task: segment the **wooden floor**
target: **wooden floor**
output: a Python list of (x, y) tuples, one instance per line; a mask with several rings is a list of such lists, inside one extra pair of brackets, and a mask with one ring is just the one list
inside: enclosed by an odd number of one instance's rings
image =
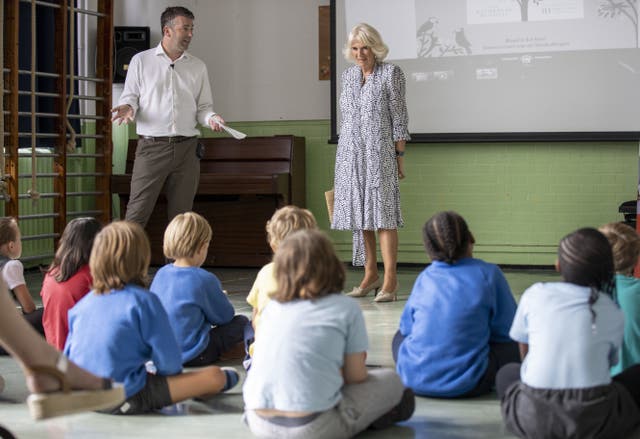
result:
[[(240, 385), (228, 394), (220, 395), (206, 402), (190, 401), (164, 410), (160, 413), (142, 416), (122, 417), (90, 413), (37, 422), (32, 421), (23, 402), (27, 395), (23, 377), (14, 361), (6, 357), (0, 357), (0, 370), (7, 383), (5, 391), (0, 395), (0, 423), (11, 430), (19, 438), (131, 438), (146, 437), (215, 438), (244, 438), (252, 436), (242, 421), (242, 399)], [(409, 421), (386, 430), (362, 433), (359, 438), (426, 438), (433, 439), (514, 438), (505, 431), (501, 420), (498, 402), (494, 394), (484, 397), (462, 400), (445, 400), (418, 398), (415, 414)], [(398, 302), (376, 305), (370, 297), (359, 299), (365, 316), (371, 347), (367, 363), (374, 365), (392, 366), (390, 347), (393, 335), (397, 329), (399, 317), (414, 280), (420, 271), (420, 266), (399, 269), (401, 292)], [(217, 269), (212, 271), (216, 273), (229, 293), (237, 312), (250, 316), (250, 308), (244, 301), (256, 275), (256, 269)], [(515, 296), (519, 297), (526, 288), (536, 281), (559, 279), (555, 273), (547, 271), (506, 270), (506, 275)], [(358, 281), (362, 273), (352, 268), (348, 274), (347, 289), (351, 289)], [(35, 297), (39, 289), (39, 273), (29, 275), (30, 288)]]

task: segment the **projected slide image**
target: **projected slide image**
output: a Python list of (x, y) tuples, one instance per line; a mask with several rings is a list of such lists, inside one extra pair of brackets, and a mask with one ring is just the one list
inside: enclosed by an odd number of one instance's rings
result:
[[(339, 50), (343, 47), (348, 32), (355, 23), (365, 21), (379, 29), (390, 50), (386, 60), (399, 66), (405, 74), (410, 131), (426, 138), (461, 134), (483, 134), (570, 133), (640, 133), (640, 49), (638, 33), (638, 0), (336, 0)], [(336, 72), (343, 72), (350, 63), (337, 55)]]
[(446, 2), (435, 0), (415, 0), (415, 8), (417, 57), (427, 58), (434, 57), (539, 52), (638, 48), (638, 16), (636, 0), (453, 0)]
[(467, 22), (470, 24), (480, 24), (514, 22), (539, 21), (570, 19), (579, 19), (583, 18), (583, 0), (476, 0), (467, 2)]

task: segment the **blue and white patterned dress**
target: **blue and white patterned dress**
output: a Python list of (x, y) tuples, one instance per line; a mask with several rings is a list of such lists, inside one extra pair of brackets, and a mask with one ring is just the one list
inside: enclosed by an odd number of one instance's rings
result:
[(405, 97), (405, 76), (398, 66), (384, 62), (375, 64), (374, 70), (363, 84), (362, 69), (355, 64), (342, 73), (342, 90), (340, 98), (342, 121), (338, 146), (336, 155), (334, 188), (335, 194), (332, 230), (353, 230), (353, 265), (364, 265), (365, 258), (362, 230), (394, 229), (403, 226), (400, 204), (397, 164), (394, 141), (409, 140), (407, 111)]

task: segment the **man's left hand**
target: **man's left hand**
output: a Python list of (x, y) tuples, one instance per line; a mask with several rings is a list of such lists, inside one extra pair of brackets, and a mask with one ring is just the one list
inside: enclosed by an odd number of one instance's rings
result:
[(225, 122), (223, 118), (220, 115), (216, 114), (212, 116), (209, 119), (208, 123), (210, 128), (214, 131), (219, 132), (223, 130), (220, 124), (224, 124)]

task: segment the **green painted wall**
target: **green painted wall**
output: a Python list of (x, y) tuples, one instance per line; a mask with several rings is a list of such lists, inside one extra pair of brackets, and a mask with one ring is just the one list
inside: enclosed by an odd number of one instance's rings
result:
[[(23, 238), (23, 249), (21, 259), (26, 267), (49, 264), (55, 251), (53, 232), (53, 218), (41, 216), (53, 213), (54, 200), (46, 195), (53, 193), (53, 179), (50, 175), (54, 170), (53, 157), (40, 156), (35, 159), (35, 170), (38, 175), (35, 182), (35, 188), (43, 196), (39, 199), (21, 198), (18, 205), (20, 218), (19, 225)], [(67, 194), (67, 213), (80, 212), (93, 212), (96, 208), (94, 194), (86, 195), (82, 193), (95, 191), (95, 179), (81, 174), (95, 172), (95, 158), (67, 157)], [(18, 171), (19, 175), (18, 192), (24, 196), (32, 187), (32, 148), (19, 148)], [(78, 153), (91, 154), (95, 152), (95, 140), (86, 139), (76, 139)], [(95, 124), (90, 122), (83, 125), (82, 134), (95, 134)], [(50, 148), (37, 148), (36, 153), (46, 155), (52, 153)], [(4, 201), (0, 199), (0, 208), (4, 213)]]
[[(636, 198), (638, 166), (638, 144), (634, 142), (591, 142), (464, 144), (408, 144), (406, 159), (406, 179), (400, 183), (405, 226), (400, 232), (399, 261), (405, 263), (423, 263), (427, 261), (421, 242), (421, 227), (428, 217), (441, 210), (456, 210), (466, 218), (476, 238), (475, 255), (489, 261), (502, 264), (533, 265), (552, 265), (555, 260), (556, 245), (560, 238), (578, 227), (593, 226), (623, 219), (617, 210), (620, 203)], [(238, 123), (229, 124), (251, 136), (290, 134), (305, 137), (307, 169), (307, 206), (315, 215), (322, 229), (329, 230), (323, 191), (332, 188), (335, 145), (328, 144), (330, 121), (316, 121), (286, 121)], [(124, 147), (129, 136), (135, 136), (133, 127), (114, 127), (114, 172), (124, 172)], [(347, 262), (351, 258), (351, 233), (331, 231), (331, 235), (342, 258)], [(206, 136), (214, 135), (207, 129)]]

